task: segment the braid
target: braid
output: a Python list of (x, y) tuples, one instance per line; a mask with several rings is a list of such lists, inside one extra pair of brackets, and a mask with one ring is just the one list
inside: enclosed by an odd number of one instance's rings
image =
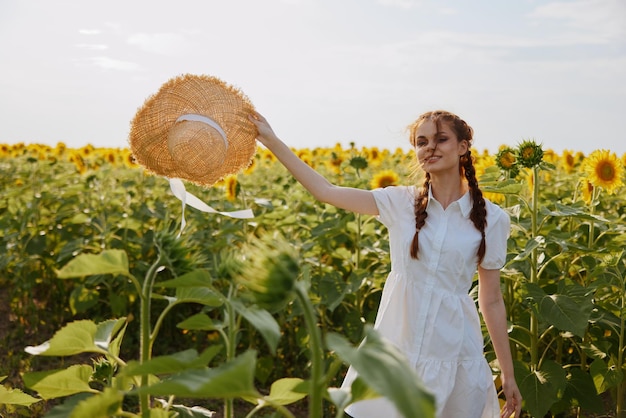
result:
[(470, 219), (481, 234), (481, 240), (477, 254), (478, 258), (478, 264), (482, 263), (486, 250), (486, 246), (485, 231), (487, 223), (486, 218), (486, 203), (477, 181), (476, 174), (470, 149), (466, 154), (461, 157), (461, 165), (468, 183), (469, 189), (473, 204), (470, 214)]
[(416, 197), (414, 206), (416, 230), (411, 244), (410, 255), (412, 258), (417, 259), (419, 249), (418, 238), (419, 232), (425, 223), (427, 215), (426, 206), (427, 208), (430, 180), (430, 174), (426, 172), (424, 182), (420, 191)]

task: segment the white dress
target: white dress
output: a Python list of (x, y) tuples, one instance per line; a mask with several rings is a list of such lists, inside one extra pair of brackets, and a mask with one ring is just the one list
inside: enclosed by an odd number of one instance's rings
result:
[[(437, 418), (499, 418), (500, 410), (490, 368), (484, 356), (480, 321), (475, 303), (468, 294), (477, 268), (477, 250), (482, 237), (469, 218), (472, 202), (468, 193), (444, 209), (430, 194), (426, 222), (419, 235), (419, 259), (410, 258), (409, 250), (415, 231), (414, 202), (415, 188), (401, 186), (373, 190), (379, 213), (379, 219), (389, 230), (391, 269), (384, 287), (375, 323), (378, 332), (401, 350), (436, 399)], [(486, 200), (487, 218), (486, 239), (486, 253), (480, 266), (487, 269), (499, 269), (505, 264), (507, 239), (510, 231), (510, 217), (497, 205)], [(403, 417), (388, 400), (382, 397), (355, 403), (345, 410), (353, 418), (398, 418)], [(342, 387), (348, 388), (357, 376), (355, 369), (349, 368)]]

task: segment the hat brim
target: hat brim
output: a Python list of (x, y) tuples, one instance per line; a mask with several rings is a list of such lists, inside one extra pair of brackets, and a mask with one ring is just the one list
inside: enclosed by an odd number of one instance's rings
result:
[[(129, 141), (130, 147), (136, 162), (152, 172), (170, 178), (180, 178), (202, 186), (208, 187), (229, 174), (234, 174), (249, 166), (256, 150), (257, 129), (248, 117), (254, 113), (254, 108), (249, 99), (239, 90), (215, 77), (204, 75), (191, 75), (187, 74), (170, 79), (152, 96), (148, 98), (132, 120)], [(228, 144), (225, 157), (222, 164), (200, 175), (193, 176), (184, 171), (172, 157), (168, 148), (168, 133), (179, 117), (186, 114), (195, 114), (208, 117), (217, 122), (226, 134)]]

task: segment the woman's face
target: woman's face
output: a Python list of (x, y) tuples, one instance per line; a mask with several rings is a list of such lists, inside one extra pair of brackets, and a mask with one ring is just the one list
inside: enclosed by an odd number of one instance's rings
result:
[(423, 170), (432, 174), (436, 174), (454, 170), (459, 173), (459, 157), (465, 154), (468, 150), (468, 143), (464, 140), (459, 142), (456, 134), (446, 122), (440, 122), (439, 131), (435, 122), (430, 120), (426, 120), (417, 128), (415, 136), (415, 149), (418, 162), (420, 166)]

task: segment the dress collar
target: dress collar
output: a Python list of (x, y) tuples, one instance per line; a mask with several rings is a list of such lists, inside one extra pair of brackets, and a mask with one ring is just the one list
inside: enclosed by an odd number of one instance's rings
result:
[[(451, 203), (451, 205), (458, 204), (462, 214), (465, 218), (469, 217), (472, 207), (472, 200), (470, 196), (469, 190), (462, 195), (459, 199)], [(435, 200), (432, 194), (432, 187), (433, 186), (429, 185), (428, 200), (427, 209), (430, 204), (431, 200)]]

